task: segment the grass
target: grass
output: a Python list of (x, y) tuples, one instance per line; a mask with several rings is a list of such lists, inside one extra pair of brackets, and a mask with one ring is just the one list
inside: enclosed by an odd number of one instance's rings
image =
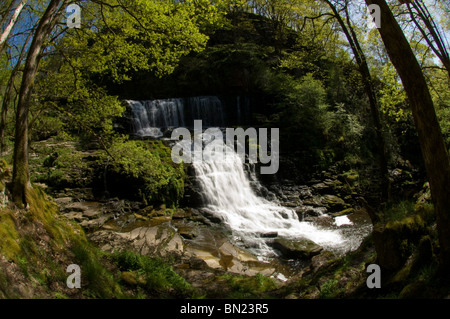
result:
[(338, 293), (339, 295), (340, 290), (338, 286), (338, 280), (334, 279), (330, 279), (321, 285), (320, 288), (319, 298), (322, 299), (328, 299), (335, 298)]
[(189, 283), (175, 272), (169, 264), (159, 258), (152, 258), (145, 256), (139, 255), (129, 251), (121, 251), (113, 254), (112, 257), (118, 267), (122, 272), (122, 282), (130, 286), (142, 288), (150, 294), (161, 297), (168, 296), (193, 297), (194, 291)]

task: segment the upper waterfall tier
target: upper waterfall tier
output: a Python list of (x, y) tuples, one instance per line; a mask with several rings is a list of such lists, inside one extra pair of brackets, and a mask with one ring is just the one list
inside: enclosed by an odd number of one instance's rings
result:
[(204, 96), (200, 97), (178, 98), (141, 101), (126, 100), (132, 111), (133, 121), (134, 133), (139, 136), (159, 137), (163, 135), (163, 130), (172, 127), (192, 127), (194, 120), (202, 120), (203, 127), (223, 127), (230, 124), (242, 124), (248, 116), (249, 112), (249, 104), (248, 99), (240, 97), (236, 97), (232, 99), (232, 103), (226, 103), (215, 96)]

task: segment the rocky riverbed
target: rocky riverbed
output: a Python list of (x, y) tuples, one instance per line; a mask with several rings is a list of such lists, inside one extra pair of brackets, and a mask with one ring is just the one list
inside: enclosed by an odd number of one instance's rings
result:
[(234, 237), (233, 233), (213, 212), (200, 208), (168, 208), (163, 205), (157, 207), (145, 206), (141, 203), (115, 198), (100, 201), (96, 199), (89, 188), (75, 189), (67, 189), (54, 194), (55, 198), (63, 215), (79, 223), (85, 230), (91, 240), (101, 249), (107, 252), (129, 250), (144, 255), (171, 258), (175, 261), (174, 268), (195, 286), (205, 285), (205, 278), (211, 277), (216, 271), (248, 276), (264, 275), (281, 284), (298, 275), (308, 267), (315, 267), (326, 259), (332, 259), (348, 251), (356, 249), (371, 229), (370, 220), (364, 209), (352, 206), (333, 194), (323, 194), (327, 183), (309, 186), (285, 185), (278, 189), (266, 190), (266, 196), (275, 196), (279, 203), (296, 211), (300, 220), (316, 225), (321, 228), (338, 230), (348, 239), (346, 245), (333, 251), (328, 250), (307, 239), (287, 239), (279, 237), (276, 233), (260, 234), (274, 250), (274, 256), (262, 258), (253, 254)]
[[(205, 278), (215, 278), (217, 273), (229, 273), (247, 276), (254, 276), (260, 274), (270, 277), (281, 285), (311, 269), (318, 270), (326, 261), (358, 248), (363, 239), (371, 230), (371, 222), (364, 208), (360, 207), (357, 189), (358, 175), (352, 171), (339, 174), (330, 174), (325, 172), (304, 184), (300, 184), (287, 180), (258, 183), (249, 166), (246, 171), (256, 194), (269, 200), (294, 211), (300, 221), (314, 225), (320, 229), (336, 230), (346, 238), (346, 244), (332, 250), (304, 238), (282, 238), (275, 231), (258, 234), (273, 250), (272, 256), (261, 256), (252, 252), (233, 232), (215, 212), (203, 207), (201, 192), (195, 181), (195, 171), (188, 166), (185, 184), (185, 199), (178, 208), (159, 206), (149, 206), (137, 201), (121, 198), (108, 198), (97, 189), (89, 188), (88, 182), (78, 183), (82, 187), (52, 188), (46, 190), (58, 204), (63, 215), (81, 225), (91, 240), (100, 248), (106, 251), (130, 250), (143, 255), (164, 257), (173, 260), (174, 268), (194, 286), (212, 286), (212, 281), (205, 285)], [(89, 153), (79, 157), (87, 156), (88, 161), (95, 157), (95, 153)], [(77, 171), (70, 170), (72, 175), (79, 176)]]

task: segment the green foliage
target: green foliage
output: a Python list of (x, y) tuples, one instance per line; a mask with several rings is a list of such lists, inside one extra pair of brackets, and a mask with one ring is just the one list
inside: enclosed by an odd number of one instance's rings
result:
[(192, 51), (198, 51), (204, 48), (208, 37), (199, 31), (203, 27), (218, 22), (219, 16), (216, 7), (206, 0), (191, 2), (176, 2), (162, 0), (154, 1), (135, 0), (124, 3), (116, 0), (108, 0), (104, 6), (95, 2), (90, 2), (83, 7), (83, 18), (85, 22), (84, 32), (69, 31), (64, 40), (63, 48), (75, 50), (71, 55), (71, 65), (78, 67), (85, 65), (93, 72), (110, 77), (115, 81), (121, 82), (130, 78), (129, 72), (139, 70), (150, 70), (159, 75), (171, 73), (181, 57)]
[(36, 118), (36, 122), (33, 126), (33, 133), (36, 140), (45, 139), (55, 135), (60, 135), (64, 132), (75, 134), (84, 137), (91, 137), (97, 135), (109, 138), (113, 133), (113, 123), (114, 119), (121, 116), (125, 109), (116, 96), (109, 95), (106, 90), (87, 79), (83, 78), (81, 72), (74, 72), (70, 66), (62, 61), (58, 61), (56, 57), (54, 60), (43, 61), (42, 66), (45, 69), (46, 77), (39, 77), (36, 86), (37, 98), (38, 104), (32, 107), (45, 110), (45, 112)]
[(329, 109), (325, 116), (324, 127), (325, 125), (325, 131), (328, 141), (328, 146), (345, 154), (347, 152), (354, 155), (360, 153), (360, 144), (364, 127), (360, 122), (357, 116), (347, 111), (344, 104), (340, 103), (335, 105), (334, 109)]
[(119, 268), (122, 272), (122, 278), (130, 285), (138, 285), (143, 287), (149, 292), (153, 294), (158, 294), (162, 299), (166, 293), (174, 293), (187, 297), (192, 296), (192, 290), (190, 284), (188, 283), (181, 277), (165, 262), (158, 258), (150, 258), (146, 256), (139, 255), (129, 251), (121, 251), (113, 254), (113, 258)]
[(102, 165), (106, 165), (107, 169), (108, 191), (112, 191), (122, 195), (127, 194), (132, 196), (138, 194), (143, 201), (149, 203), (165, 203), (170, 205), (177, 204), (184, 194), (184, 172), (182, 164), (176, 164), (171, 160), (171, 149), (163, 145), (161, 141), (150, 142), (128, 141), (124, 142), (117, 142), (113, 144), (109, 151), (115, 159), (109, 158), (107, 154), (104, 154), (101, 160)]
[[(0, 255), (4, 256), (16, 264), (30, 284), (30, 289), (37, 288), (36, 292), (45, 294), (49, 293), (60, 294), (52, 290), (64, 283), (67, 277), (66, 268), (70, 263), (75, 263), (81, 266), (83, 289), (81, 293), (89, 297), (112, 298), (119, 298), (124, 296), (121, 292), (120, 288), (112, 273), (104, 266), (101, 252), (88, 241), (79, 225), (60, 216), (56, 203), (50, 201), (42, 191), (35, 189), (30, 189), (28, 195), (29, 209), (20, 211), (21, 217), (17, 219), (14, 212), (4, 208), (0, 210)], [(8, 296), (15, 296), (16, 293), (3, 284), (14, 277), (10, 277), (0, 278), (0, 289)], [(19, 292), (19, 298), (24, 297), (23, 292)], [(18, 283), (12, 282), (13, 287)], [(42, 295), (36, 295), (37, 299)], [(26, 282), (17, 284), (26, 284)]]
[(334, 279), (330, 279), (321, 285), (320, 288), (319, 298), (322, 299), (327, 299), (336, 298), (336, 297), (340, 290), (338, 284), (338, 280)]
[(328, 164), (337, 159), (342, 159), (347, 153), (358, 154), (363, 128), (357, 116), (347, 111), (345, 105), (340, 103), (331, 108), (327, 102), (327, 92), (322, 81), (309, 74), (297, 81), (292, 78), (286, 77), (280, 86), (279, 92), (285, 93), (284, 101), (277, 106), (282, 110), (279, 115), (279, 120), (277, 124), (283, 127), (283, 140), (286, 150), (308, 152), (311, 157), (311, 162)]
[(403, 219), (412, 215), (413, 215), (414, 211), (414, 202), (407, 200), (397, 203), (393, 204), (385, 210), (384, 215), (388, 221), (399, 221)]
[(226, 274), (220, 277), (225, 280), (229, 286), (230, 286), (231, 290), (226, 297), (234, 299), (262, 298), (263, 294), (273, 290), (276, 288), (274, 281), (270, 278), (259, 273), (254, 276), (250, 277), (230, 274)]
[(20, 251), (20, 245), (18, 244), (20, 236), (15, 226), (15, 220), (14, 215), (10, 211), (6, 209), (2, 209), (0, 212), (0, 253), (10, 260), (16, 260)]
[(295, 149), (310, 149), (319, 148), (323, 146), (325, 142), (325, 130), (324, 121), (327, 110), (326, 97), (326, 92), (320, 80), (315, 79), (310, 73), (297, 82), (294, 80), (284, 84), (292, 87), (287, 90), (286, 101), (282, 101), (286, 108), (281, 116), (283, 123), (290, 134), (294, 134), (296, 138), (292, 138), (292, 142), (295, 143)]
[(402, 120), (404, 121), (411, 116), (411, 112), (408, 107), (407, 109), (405, 104), (406, 100), (406, 94), (399, 79), (395, 69), (391, 63), (387, 63), (387, 64), (383, 66), (382, 73), (384, 86), (380, 91), (381, 98), (380, 96), (381, 111), (394, 121), (398, 122)]
[(40, 168), (41, 175), (35, 177), (36, 181), (45, 183), (50, 186), (59, 188), (70, 187), (88, 187), (92, 179), (93, 171), (94, 169), (85, 158), (86, 155), (70, 147), (65, 148), (59, 148), (43, 159), (42, 168)]
[(53, 136), (58, 136), (64, 128), (64, 122), (60, 118), (53, 116), (43, 115), (37, 117), (36, 120), (31, 128), (31, 135), (33, 140), (44, 140), (49, 138)]
[(436, 111), (438, 119), (439, 119), (441, 130), (448, 150), (449, 148), (450, 150), (450, 105), (449, 107), (443, 108)]
[(422, 226), (429, 225), (433, 223), (435, 219), (434, 212), (434, 208), (432, 204), (428, 203), (416, 203), (410, 200), (404, 200), (397, 202), (391, 203), (383, 212), (383, 217), (386, 222), (399, 222), (412, 224), (413, 223), (417, 223)]

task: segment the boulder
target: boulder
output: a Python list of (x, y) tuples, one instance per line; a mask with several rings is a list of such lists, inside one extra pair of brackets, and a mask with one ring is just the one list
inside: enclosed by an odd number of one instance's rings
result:
[(334, 211), (340, 211), (347, 208), (347, 204), (344, 201), (344, 200), (337, 196), (333, 195), (330, 195), (326, 194), (328, 195), (323, 195), (322, 199), (322, 203), (331, 210)]
[(284, 238), (276, 238), (273, 242), (273, 247), (281, 252), (284, 257), (291, 259), (308, 259), (314, 256), (319, 254), (324, 248), (308, 239), (304, 238), (305, 239), (299, 239), (291, 240)]
[(330, 185), (322, 182), (312, 185), (312, 189), (316, 192), (320, 194), (324, 194), (329, 191), (331, 190), (331, 189)]

